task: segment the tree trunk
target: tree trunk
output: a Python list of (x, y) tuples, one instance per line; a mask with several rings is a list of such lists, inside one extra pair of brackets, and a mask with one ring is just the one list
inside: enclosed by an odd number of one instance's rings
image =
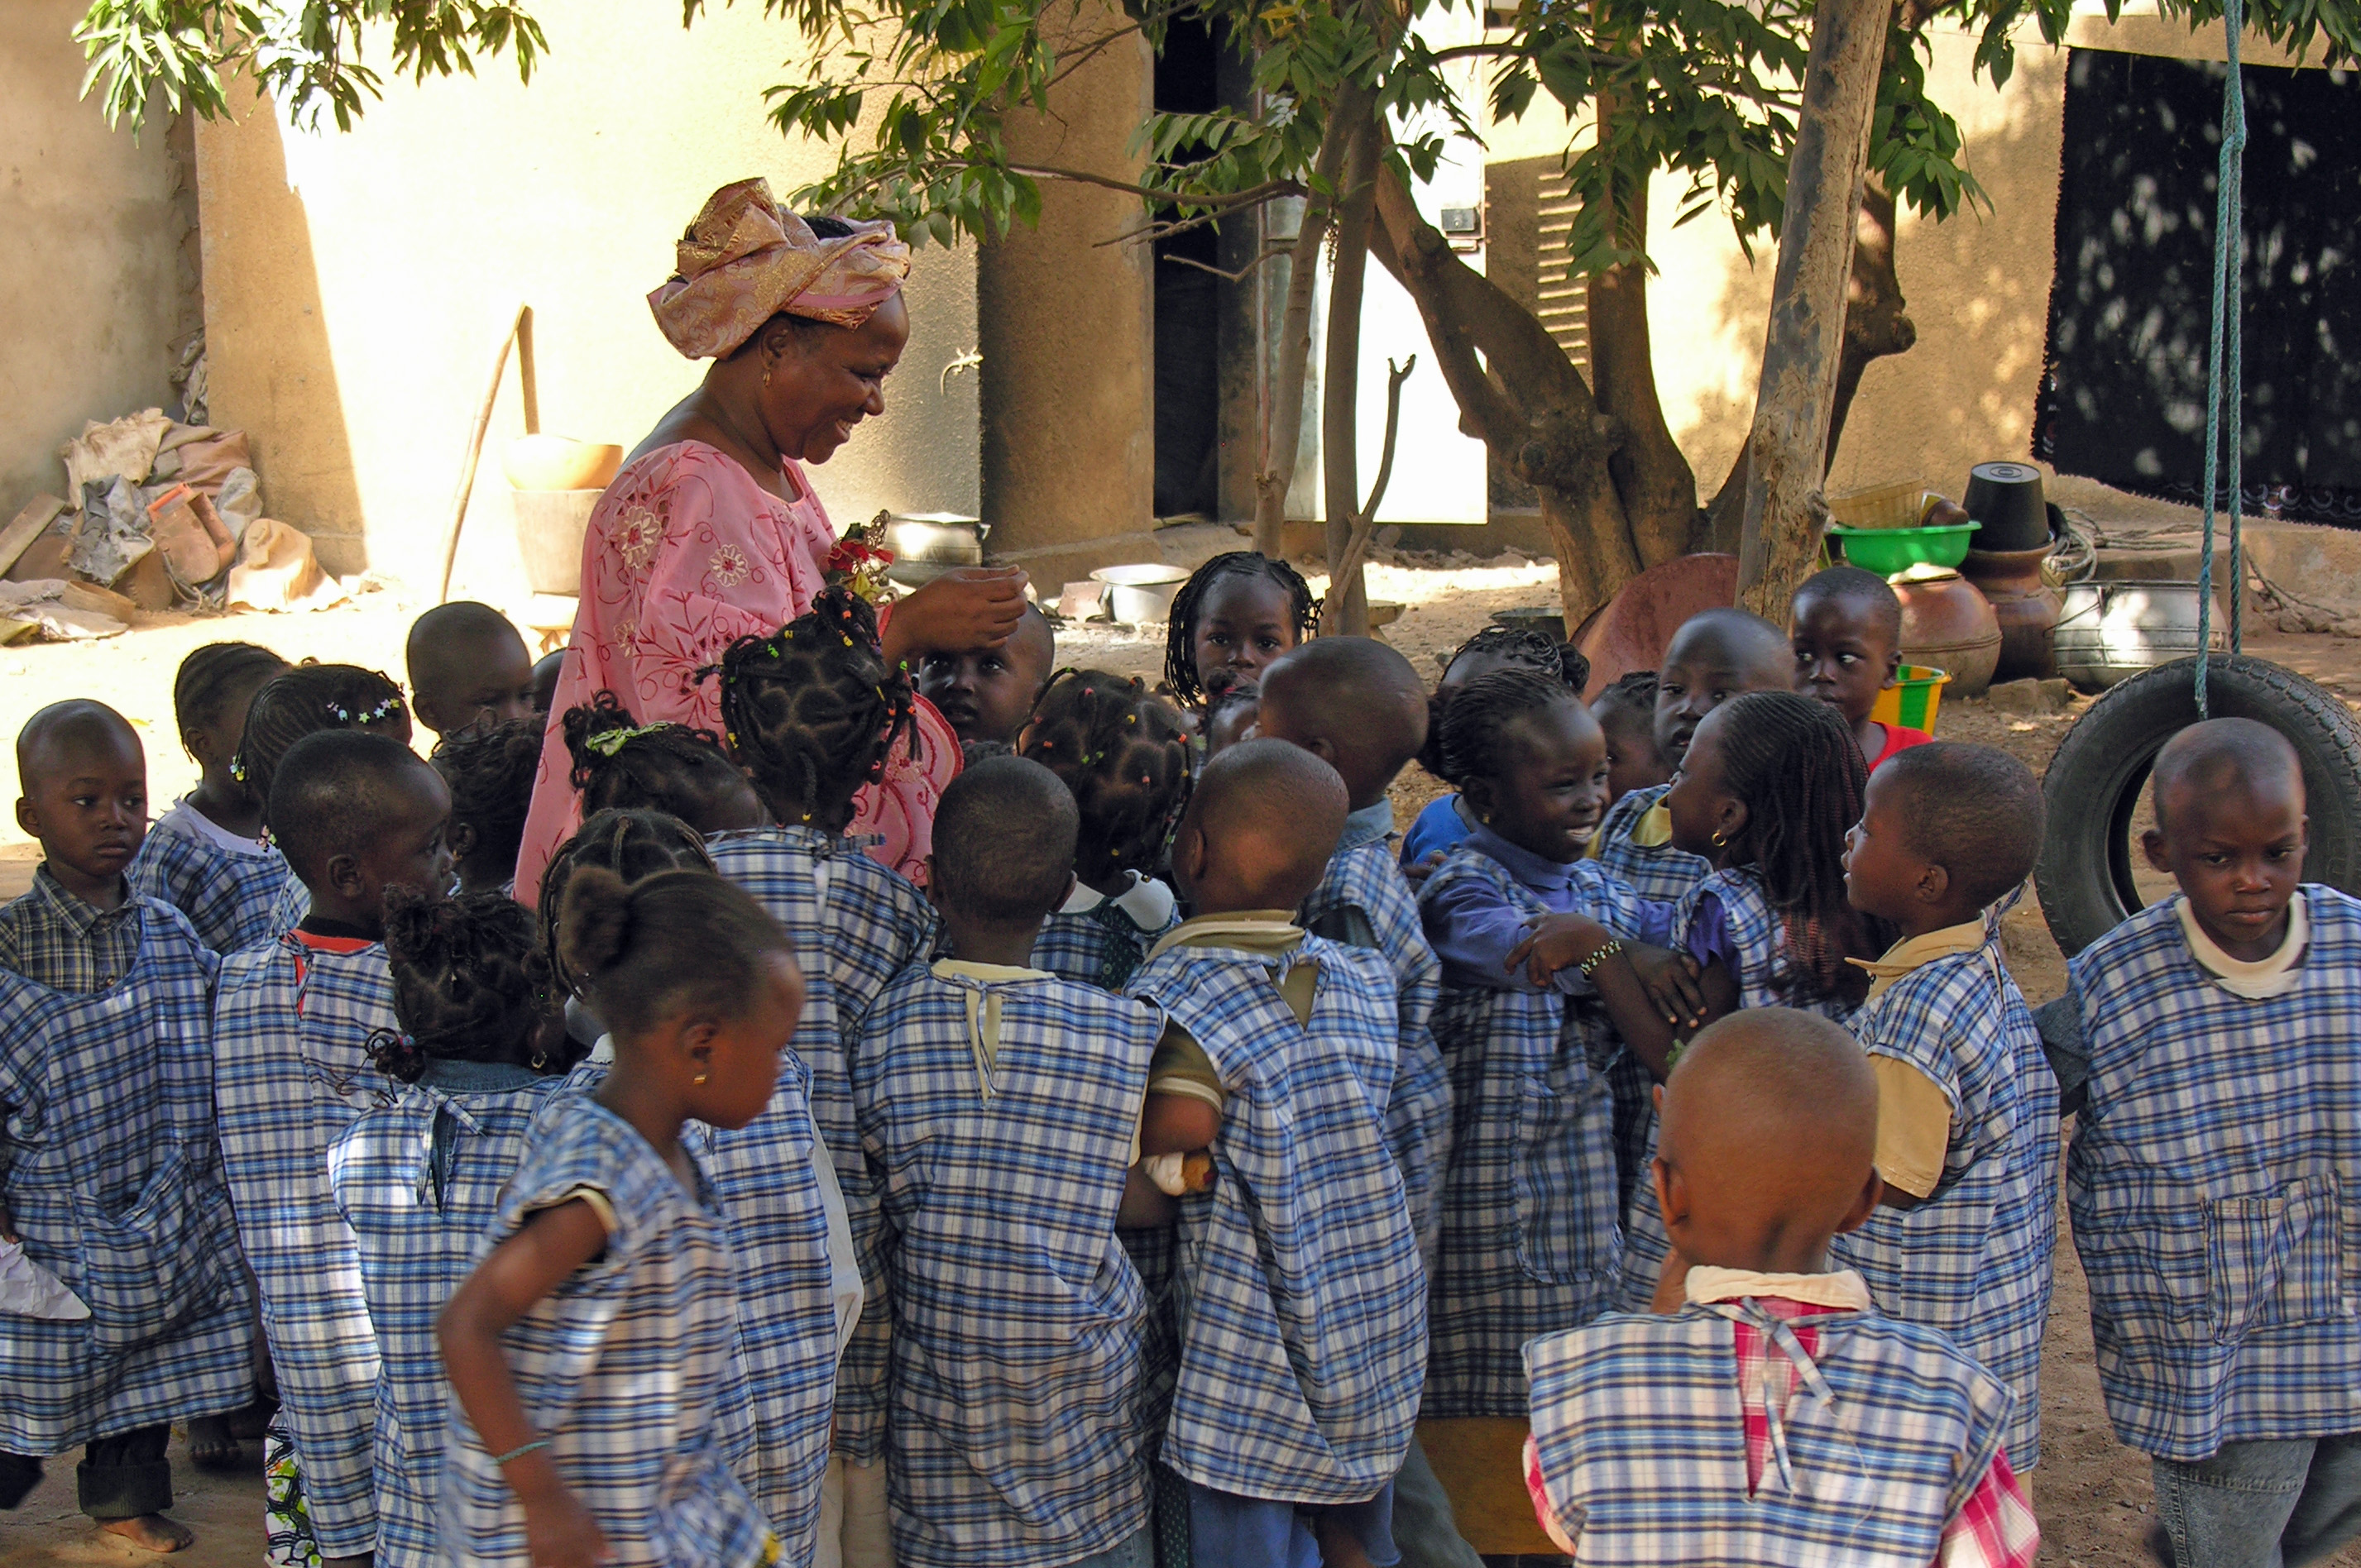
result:
[(1418, 307), (1438, 364), (1461, 411), (1462, 432), (1483, 441), (1512, 471), (1541, 492), (1543, 515), (1560, 566), (1560, 594), (1569, 629), (1577, 624), (1642, 569), (1629, 518), (1609, 470), (1609, 461), (1625, 438), (1622, 423), (1600, 411), (1584, 377), (1531, 312), (1454, 254), (1444, 236), (1420, 217), (1401, 181), (1389, 173), (1379, 177), (1372, 252), (1403, 285)]
[[(1286, 499), (1290, 489), (1300, 452), (1305, 385), (1311, 345), (1311, 315), (1319, 262), (1330, 219), (1330, 209), (1321, 189), (1334, 189), (1349, 137), (1340, 130), (1325, 138), (1315, 161), (1314, 190), (1307, 195), (1300, 230), (1290, 254), (1288, 291), (1277, 353), (1268, 379), (1263, 461), (1256, 476), (1257, 502), (1253, 540), (1257, 552), (1275, 559), (1282, 555)], [(1348, 88), (1340, 97), (1334, 126), (1356, 124), (1367, 115), (1372, 96), (1364, 90)]]
[(1877, 82), (1894, 0), (1823, 0), (1816, 15), (1788, 185), (1766, 345), (1747, 455), (1748, 472), (1740, 549), (1741, 604), (1784, 625), (1794, 590), (1814, 567), (1820, 539), (1813, 501), (1822, 484), (1845, 332), (1845, 307)]
[[(1374, 200), (1378, 134), (1374, 119), (1367, 114), (1344, 130), (1349, 140), (1337, 199), (1338, 208), (1323, 377), (1322, 455), (1325, 497), (1325, 548), (1331, 576), (1327, 598), (1338, 607), (1332, 619), (1336, 630), (1347, 635), (1365, 635), (1368, 626), (1364, 574), (1356, 567), (1345, 574), (1345, 567), (1360, 498), (1357, 462), (1357, 404), (1362, 310)], [(1332, 121), (1331, 137), (1340, 134)]]
[[(1647, 314), (1646, 263), (1641, 260), (1592, 274), (1586, 284), (1592, 387), (1599, 411), (1620, 422), (1624, 442), (1609, 461), (1609, 469), (1642, 566), (1654, 565), (1690, 550), (1697, 510), (1696, 477), (1670, 432), (1659, 400)], [(1620, 244), (1634, 251), (1645, 248), (1649, 193), (1644, 180), (1627, 192), (1611, 192), (1606, 199), (1617, 209), (1608, 215)], [(1607, 123), (1612, 109), (1602, 93), (1598, 123)]]

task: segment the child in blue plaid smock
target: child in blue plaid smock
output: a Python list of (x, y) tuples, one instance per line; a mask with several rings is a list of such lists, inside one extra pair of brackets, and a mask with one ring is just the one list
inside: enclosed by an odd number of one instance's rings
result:
[(1068, 786), (1081, 816), (1073, 868), (1077, 883), (1063, 905), (1045, 920), (1029, 963), (1066, 980), (1120, 991), (1155, 942), (1179, 921), (1172, 889), (1152, 875), (1187, 795), (1191, 776), (1191, 740), (1180, 712), (1133, 678), (1092, 669), (1061, 671), (1050, 684), (1017, 740), (1017, 753), (1047, 767)]
[(766, 1113), (804, 996), (788, 937), (746, 894), (706, 872), (664, 872), (631, 884), (595, 866), (569, 878), (560, 913), (564, 962), (612, 1027), (615, 1066), (593, 1094), (559, 1093), (538, 1118), (489, 1229), (490, 1249), (442, 1310), (437, 1336), (456, 1400), (445, 1452), (438, 1554), (445, 1563), (582, 1568), (603, 1563), (667, 1568), (755, 1568), (783, 1561), (782, 1541), (724, 1456), (724, 1434), (745, 1397), (733, 1344), (739, 1332), (730, 1222), (683, 1134), (689, 1120), (734, 1130)]
[[(1510, 1474), (1526, 1434), (1522, 1343), (1537, 1334), (1587, 1321), (1605, 1308), (1618, 1276), (1620, 1204), (1607, 1071), (1623, 1049), (1580, 968), (1535, 969), (1522, 953), (1543, 921), (1585, 914), (1634, 944), (1663, 940), (1670, 911), (1646, 903), (1580, 854), (1601, 812), (1606, 772), (1602, 734), (1576, 694), (1547, 674), (1512, 666), (1470, 681), (1444, 709), (1437, 765), (1457, 784), (1478, 826), (1430, 875), (1421, 892), (1420, 911), (1444, 970), (1433, 1029), (1452, 1078), (1454, 1124), (1431, 1297), (1432, 1333), (1420, 1442), (1472, 1514), (1483, 1475)], [(1493, 1539), (1494, 1550), (1546, 1550), (1546, 1541)], [(1642, 962), (1677, 962), (1660, 948), (1649, 948)]]
[(2305, 784), (2296, 754), (2279, 733), (2247, 719), (2214, 719), (2180, 731), (2158, 757), (2147, 861), (2177, 881), (2180, 894), (2148, 907), (2070, 960), (2069, 981), (2088, 1051), (2066, 1176), (2073, 1237), (2089, 1277), (2100, 1380), (2117, 1438), (2152, 1455), (2160, 1521), (2149, 1542), (2183, 1568), (2244, 1568), (2325, 1558), (2361, 1524), (2361, 1321), (2354, 1310), (2354, 1249), (2361, 1180), (2361, 1015), (2354, 1006), (2354, 976), (2361, 970), (2361, 904), (2323, 884), (2299, 883), (2306, 848)]
[(335, 1205), (356, 1235), (363, 1288), (379, 1351), (373, 1460), (379, 1568), (418, 1568), (435, 1560), (440, 1465), (447, 1425), (447, 1386), (433, 1334), (435, 1316), (473, 1266), (506, 1181), (517, 1168), (532, 1121), (563, 1082), (549, 968), (533, 914), (499, 894), (468, 894), (447, 901), (404, 890), (387, 898), (385, 942), (401, 1032), (382, 1032), (372, 1041), (376, 1063), (401, 1089), (396, 1102), (362, 1113), (329, 1147), (327, 1163)]
[(0, 1320), (0, 1508), (14, 1508), (40, 1479), (45, 1458), (82, 1446), (78, 1504), (104, 1530), (153, 1552), (179, 1551), (195, 1537), (164, 1512), (172, 1503), (169, 1423), (189, 1420), (216, 1459), (236, 1452), (220, 1420), (251, 1393), (250, 1302), (221, 1179), (210, 1089), (210, 998), (218, 959), (176, 909), (134, 894), (126, 877), (148, 822), (145, 754), (130, 724), (102, 703), (74, 700), (41, 708), (17, 736), (18, 821), (43, 847), (33, 890), (0, 910), (0, 1245), (71, 1292), (40, 1310), (17, 1299)]
[(723, 751), (719, 735), (676, 722), (639, 726), (613, 692), (600, 691), (591, 702), (570, 708), (562, 718), (561, 729), (572, 763), (570, 781), (580, 795), (585, 817), (610, 809), (652, 810), (675, 817), (706, 834), (769, 827), (771, 818), (742, 769)]
[(776, 827), (710, 839), (716, 868), (752, 895), (787, 931), (803, 959), (808, 993), (793, 1045), (809, 1080), (807, 1110), (800, 1076), (783, 1080), (780, 1103), (742, 1128), (715, 1135), (712, 1177), (730, 1216), (741, 1284), (741, 1350), (755, 1407), (756, 1456), (749, 1485), (797, 1554), (827, 1495), (843, 1497), (840, 1543), (848, 1565), (875, 1562), (885, 1545), (884, 1428), (887, 1315), (864, 1312), (840, 1358), (836, 1351), (822, 1197), (811, 1168), (817, 1153), (833, 1161), (868, 1299), (883, 1301), (885, 1284), (866, 1255), (876, 1207), (853, 1107), (849, 1058), (864, 1016), (891, 977), (931, 946), (935, 918), (920, 893), (845, 836), (858, 792), (878, 780), (895, 740), (911, 732), (916, 701), (907, 679), (883, 663), (868, 604), (845, 589), (825, 589), (806, 614), (768, 638), (740, 638), (718, 665), (727, 736)]
[(263, 1324), (282, 1406), (266, 1442), (268, 1560), (293, 1563), (367, 1557), (377, 1543), (371, 1456), (379, 1361), (352, 1230), (335, 1209), (325, 1164), (328, 1146), (357, 1116), (394, 1098), (368, 1058), (371, 1036), (398, 1026), (382, 938), (387, 889), (397, 886), (440, 893), (450, 886), (449, 794), (434, 770), (390, 734), (336, 729), (306, 735), (274, 759), (267, 812), (273, 834), (311, 897), (308, 914), (281, 938), (243, 949), (225, 959), (215, 1010), (215, 1096), (225, 1166), (244, 1248), (261, 1287)]
[(429, 760), (445, 782), (454, 800), (450, 833), (461, 892), (510, 894), (544, 736), (542, 719), (532, 716), (497, 725), (480, 725), (445, 736), (434, 747)]
[(569, 1055), (577, 1058), (575, 1070), (592, 1088), (611, 1059), (611, 1042), (606, 1039), (605, 1025), (578, 993), (578, 988), (564, 968), (558, 920), (565, 885), (575, 871), (597, 864), (630, 883), (663, 870), (687, 869), (715, 871), (704, 837), (690, 825), (658, 810), (610, 808), (587, 814), (581, 827), (552, 854), (544, 872), (536, 901), (544, 949), (550, 959), (555, 984), (564, 998)]
[(1868, 970), (1871, 986), (1849, 1026), (1867, 1051), (1881, 1091), (1876, 1165), (1884, 1182), (1884, 1202), (1861, 1228), (1838, 1240), (1836, 1256), (1861, 1272), (1880, 1307), (1898, 1319), (1938, 1329), (2010, 1387), (2016, 1399), (2006, 1444), (2020, 1474), (2039, 1459), (2039, 1347), (2050, 1297), (2059, 1121), (2057, 1084), (2021, 994), (2001, 962), (1997, 927), (1983, 913), (2029, 876), (2043, 843), (2044, 805), (2039, 784), (2021, 762), (1993, 748), (1932, 741), (1901, 752), (1872, 774), (1844, 866), (1852, 905), (1894, 927), (1900, 940)]
[(1171, 867), (1197, 916), (1170, 933), (1133, 979), (1131, 992), (1162, 1007), (1169, 1021), (1152, 1064), (1141, 1139), (1167, 1191), (1182, 1191), (1180, 1304), (1182, 1360), (1160, 1461), (1190, 1483), (1192, 1560), (1202, 1568), (1309, 1568), (1324, 1544), (1383, 1568), (1398, 1561), (1390, 1527), (1391, 1484), (1410, 1443), (1425, 1357), (1425, 1277), (1383, 1122), (1400, 1028), (1391, 970), (1379, 955), (1306, 935), (1290, 918), (1322, 878), (1347, 814), (1347, 794), (1334, 770), (1312, 753), (1273, 740), (1241, 742), (1206, 766), (1175, 838)]
[(1616, 1315), (1529, 1344), (1532, 1435), (1524, 1470), (1540, 1523), (1560, 1548), (1599, 1568), (1708, 1563), (1721, 1568), (2032, 1568), (2040, 1543), (2037, 1524), (2002, 1446), (2011, 1394), (1937, 1331), (1882, 1316), (1858, 1274), (1830, 1266), (1830, 1239), (1862, 1223), (1882, 1190), (1872, 1162), (1880, 1112), (1877, 1082), (1856, 1042), (1829, 1020), (1770, 1006), (1734, 1014), (1697, 1035), (1665, 1083), (1652, 1181), (1686, 1267), (1663, 1315)]
[[(1852, 960), (1871, 959), (1887, 947), (1883, 923), (1854, 909), (1846, 898), (1843, 868), (1846, 838), (1860, 817), (1865, 769), (1837, 711), (1790, 692), (1755, 692), (1733, 697), (1706, 717), (1686, 743), (1682, 769), (1666, 797), (1675, 847), (1708, 861), (1713, 871), (1675, 905), (1671, 925), (1703, 998), (1680, 994), (1680, 970), (1635, 971), (1608, 929), (1574, 916), (1538, 928), (1532, 961), (1592, 967), (1595, 984), (1627, 1046), (1650, 1065), (1669, 1060), (1680, 1038), (1740, 1007), (1796, 1006), (1841, 1020), (1860, 1003), (1869, 981)], [(1669, 1250), (1651, 1192), (1640, 1185), (1627, 1204), (1621, 1304), (1628, 1310), (1647, 1310)]]
[(1285, 560), (1251, 552), (1232, 552), (1213, 556), (1197, 568), (1176, 593), (1168, 618), (1164, 687), (1192, 712), (1236, 681), (1256, 681), (1264, 664), (1314, 634), (1319, 609), (1303, 577)]
[(260, 686), (288, 670), (287, 662), (268, 649), (239, 641), (202, 646), (184, 659), (175, 677), (174, 709), (182, 746), (202, 771), (199, 784), (154, 823), (128, 872), (135, 891), (181, 908), (214, 951), (226, 953), (272, 935), (271, 917), (294, 879), (281, 853), (262, 838), (261, 799), (248, 787), (236, 761), (250, 702)]
[(1589, 705), (1606, 740), (1609, 773), (1607, 790), (1609, 811), (1628, 794), (1669, 784), (1672, 769), (1657, 748), (1654, 721), (1659, 676), (1653, 669), (1627, 672), (1608, 685)]
[[(1561, 682), (1577, 694), (1589, 681), (1589, 663), (1580, 653), (1529, 629), (1487, 626), (1463, 643), (1447, 660), (1435, 689), (1429, 698), (1427, 738), (1418, 755), (1422, 767), (1439, 779), (1444, 776), (1441, 758), (1441, 732), (1450, 703), (1460, 689), (1482, 675), (1510, 668), (1529, 669)], [(1455, 792), (1429, 803), (1415, 818), (1401, 845), (1400, 858), (1406, 867), (1427, 866), (1472, 833), (1478, 824), (1462, 796)]]
[[(1155, 1008), (1029, 967), (1038, 926), (1071, 888), (1079, 816), (1068, 789), (1043, 766), (1011, 755), (981, 761), (947, 788), (936, 816), (929, 889), (944, 923), (950, 957), (906, 967), (871, 1011), (852, 1071), (864, 1150), (879, 1181), (879, 1216), (873, 1251), (889, 1285), (892, 1330), (888, 1460), (896, 1562), (915, 1568), (1147, 1568), (1148, 1489), (1140, 1419), (1142, 1286), (1115, 1236), (1125, 1201), (1149, 1060), (1163, 1022)], [(1151, 1212), (1168, 1206), (1143, 1180), (1141, 1197)]]

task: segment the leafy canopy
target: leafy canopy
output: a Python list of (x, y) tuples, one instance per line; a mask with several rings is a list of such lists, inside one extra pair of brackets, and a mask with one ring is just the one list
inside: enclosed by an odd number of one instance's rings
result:
[[(1120, 12), (1075, 0), (760, 0), (796, 37), (791, 81), (767, 90), (768, 116), (785, 136), (810, 136), (838, 148), (835, 168), (794, 198), (807, 207), (891, 218), (910, 239), (946, 245), (1038, 222), (1042, 181), (1075, 178), (1139, 196), (1142, 236), (1220, 219), (1279, 196), (1326, 195), (1314, 165), (1339, 105), (1373, 102), (1393, 130), (1386, 156), (1406, 174), (1430, 176), (1450, 131), (1474, 135), (1477, 116), (1451, 66), (1482, 61), (1495, 117), (1521, 117), (1545, 95), (1577, 126), (1566, 166), (1584, 211), (1573, 238), (1581, 271), (1638, 258), (1641, 236), (1619, 230), (1613, 197), (1664, 170), (1688, 177), (1679, 222), (1719, 208), (1745, 244), (1779, 229), (1812, 19), (1812, 0), (1518, 0), (1514, 10), (1486, 9), (1482, 42), (1434, 49), (1415, 24), (1485, 0), (1126, 0)], [(525, 6), (478, 0), (95, 0), (77, 31), (108, 122), (138, 125), (158, 107), (212, 118), (227, 113), (226, 80), (248, 71), (298, 124), (316, 125), (324, 109), (347, 130), (383, 88), (364, 50), (379, 49), (394, 74), (422, 81), (508, 53), (524, 81), (550, 46)], [(1163, 44), (1180, 18), (1202, 24), (1249, 67), (1254, 92), (1246, 106), (1207, 114), (1150, 113), (1128, 149), (1144, 167), (1136, 181), (1031, 160), (1011, 147), (1011, 124), (1049, 107), (1051, 89), (1107, 50)], [(1875, 112), (1870, 165), (1898, 200), (1938, 218), (1982, 199), (1953, 118), (1926, 94), (1924, 23), (1938, 18), (1976, 31), (1978, 71), (2000, 85), (2014, 69), (2015, 34), (2028, 24), (2052, 44), (2063, 38), (2073, 0), (1905, 0), (1893, 23)], [(2361, 59), (2361, 0), (2260, 0), (2247, 21), (2273, 41), (2297, 49), (2324, 40), (2328, 63)], [(2223, 0), (2162, 0), (2166, 13), (2196, 27), (2219, 24)], [(682, 25), (694, 25), (706, 0), (683, 0)]]

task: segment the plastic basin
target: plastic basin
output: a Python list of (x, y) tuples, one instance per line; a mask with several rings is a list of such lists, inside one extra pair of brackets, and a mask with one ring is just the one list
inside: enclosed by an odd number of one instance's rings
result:
[(1826, 532), (1838, 541), (1848, 564), (1883, 576), (1892, 576), (1917, 564), (1954, 568), (1964, 561), (1980, 523), (1972, 522), (1933, 527), (1862, 529), (1834, 525)]

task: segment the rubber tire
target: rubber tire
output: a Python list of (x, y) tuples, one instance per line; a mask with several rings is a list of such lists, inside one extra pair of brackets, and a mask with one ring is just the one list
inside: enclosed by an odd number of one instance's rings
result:
[[(2043, 783), (2048, 828), (2035, 878), (2045, 919), (2059, 948), (2069, 959), (2143, 906), (2133, 886), (2127, 830), (2156, 756), (2169, 739), (2198, 719), (2194, 689), (2195, 658), (2158, 665), (2108, 690), (2070, 729), (2053, 758)], [(2210, 716), (2254, 718), (2288, 738), (2301, 761), (2310, 821), (2304, 880), (2361, 894), (2361, 728), (2341, 697), (2277, 664), (2247, 656), (2214, 656), (2208, 665)]]

